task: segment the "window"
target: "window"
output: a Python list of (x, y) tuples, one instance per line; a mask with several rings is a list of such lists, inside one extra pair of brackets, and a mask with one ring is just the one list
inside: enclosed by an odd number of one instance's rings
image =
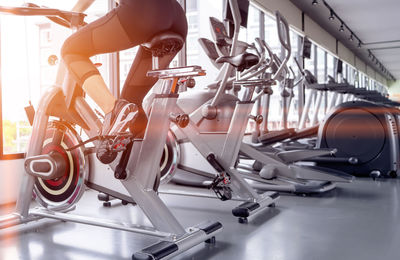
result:
[[(281, 94), (280, 86), (277, 85), (273, 86), (272, 85), (273, 93), (270, 98), (270, 106), (269, 104), (270, 109), (268, 117), (268, 129), (272, 130), (280, 128), (282, 113), (282, 105)], [(265, 42), (268, 44), (274, 54), (275, 53), (278, 57), (281, 57), (281, 51), (282, 49), (279, 40), (277, 32), (277, 26), (276, 21), (274, 16), (265, 13), (264, 18), (264, 26)], [(275, 107), (279, 109), (279, 111), (274, 111)]]
[(239, 35), (239, 40), (244, 41), (250, 44), (254, 42), (256, 37), (260, 37), (260, 17), (261, 11), (259, 10), (254, 6), (250, 4), (249, 9), (248, 19), (247, 28), (241, 28)]
[(122, 91), (125, 81), (128, 75), (130, 69), (135, 57), (139, 47), (136, 46), (136, 47), (122, 51), (119, 52), (119, 70), (120, 76), (119, 74), (120, 87), (120, 91)]
[[(291, 67), (294, 73), (295, 80), (295, 84), (300, 79), (301, 75), (301, 73), (296, 63), (295, 64), (294, 58), (299, 59), (299, 41), (301, 40), (301, 36), (293, 30), (291, 28), (290, 32), (291, 50), (291, 57), (288, 62), (288, 66)], [(302, 92), (299, 88), (302, 88), (302, 84), (300, 83), (296, 86), (295, 86), (293, 90), (294, 96), (291, 101), (288, 117), (288, 126), (291, 127), (296, 127), (299, 119), (299, 98)]]
[(188, 34), (186, 42), (187, 50), (187, 65), (198, 65), (205, 69), (207, 74), (205, 77), (196, 77), (196, 87), (204, 88), (208, 84), (212, 82), (216, 77), (218, 73), (218, 69), (216, 68), (205, 54), (198, 41), (199, 38), (205, 38), (213, 40), (211, 35), (209, 17), (214, 17), (222, 21), (222, 10), (223, 4), (222, 0), (186, 0), (188, 25)]
[(347, 66), (347, 75), (346, 80), (347, 78), (348, 83), (355, 86), (356, 84), (356, 72), (355, 68), (348, 64), (346, 64)]
[[(54, 83), (57, 66), (50, 66), (48, 60), (49, 56), (54, 54), (59, 56), (59, 49), (64, 40), (71, 32), (67, 29), (59, 26), (42, 17), (26, 17), (7, 15), (0, 15), (0, 42), (1, 72), (2, 132), (2, 141), (0, 155), (21, 153), (25, 152), (27, 143), (31, 130), (23, 108), (30, 102), (36, 107), (42, 92)], [(205, 54), (198, 41), (201, 37), (213, 40), (210, 32), (209, 17), (213, 16), (222, 21), (223, 17), (223, 0), (179, 0), (180, 4), (185, 2), (188, 25), (188, 33), (186, 43), (185, 57), (178, 54), (169, 66), (176, 67), (183, 63), (184, 58), (187, 65), (199, 65), (207, 71), (207, 76), (196, 78), (197, 87), (203, 88), (215, 79), (219, 71)], [(278, 38), (276, 21), (273, 15), (263, 13), (255, 6), (251, 4), (249, 8), (248, 26), (240, 30), (239, 39), (248, 43), (252, 43), (256, 37), (264, 36), (266, 42), (278, 57), (283, 58), (284, 54)], [(306, 59), (304, 67), (316, 76), (319, 82), (325, 82), (327, 75), (335, 76), (335, 57), (319, 46), (312, 44), (311, 59)], [(107, 83), (119, 76), (120, 86), (123, 86), (138, 48), (138, 47), (119, 52), (119, 75), (111, 75), (110, 65), (115, 65), (108, 55), (99, 55), (92, 58), (94, 62), (101, 63), (100, 72)], [(342, 76), (357, 87), (364, 87), (374, 88), (383, 92), (387, 92), (386, 87), (379, 84), (348, 64), (343, 65), (344, 72)], [(272, 87), (274, 92), (270, 100), (269, 129), (280, 128), (282, 112), (282, 101), (281, 96), (282, 86), (277, 85)], [(296, 126), (298, 119), (300, 89), (298, 85), (294, 90), (294, 97), (291, 102), (288, 121), (290, 127)], [(299, 56), (299, 41), (302, 37), (291, 29), (290, 33), (291, 37), (292, 54), (288, 64), (292, 68), (297, 78), (300, 72), (292, 59)], [(95, 1), (88, 11), (89, 22), (106, 13), (110, 1)], [(75, 2), (65, 1), (39, 0), (31, 0), (36, 4), (69, 10)], [(2, 0), (2, 5), (14, 6), (24, 4), (24, 0)], [(310, 90), (306, 90), (306, 96)], [(323, 103), (327, 101), (325, 96)]]
[[(43, 17), (35, 16), (29, 17), (6, 15), (0, 15), (0, 23), (1, 77), (1, 83), (2, 145), (0, 153), (5, 158), (11, 158), (20, 157), (25, 151), (31, 131), (24, 109), (31, 101), (35, 108), (42, 93), (55, 82), (57, 66), (51, 66), (48, 61), (49, 55), (55, 55), (59, 57), (59, 51), (64, 39), (72, 33), (67, 29), (56, 24)], [(89, 21), (95, 19), (106, 12), (108, 8), (106, 1), (97, 1), (87, 11)], [(37, 4), (67, 10), (72, 7), (73, 3), (66, 1), (59, 1), (44, 0), (40, 1), (31, 1)], [(100, 62), (104, 65), (99, 69), (104, 78), (108, 82), (108, 69), (106, 55), (101, 55), (93, 58), (96, 62)], [(20, 6), (26, 1), (8, 0), (3, 0), (1, 5)]]
[(327, 55), (327, 76), (331, 76), (334, 77), (335, 75), (335, 70), (334, 72), (335, 64), (335, 57), (329, 53)]
[(326, 56), (326, 52), (320, 48), (318, 46), (317, 49), (317, 73), (316, 77), (317, 77), (319, 83), (324, 83), (327, 79), (327, 75), (325, 74)]
[(277, 31), (277, 27), (275, 19), (275, 17), (267, 14), (264, 15), (265, 23), (264, 27), (265, 39), (266, 43), (270, 46), (273, 52), (280, 56), (281, 49), (281, 45), (280, 45), (278, 36)]
[(198, 1), (194, 1), (188, 0), (186, 2), (186, 11), (189, 12), (197, 11), (198, 10), (197, 5), (198, 7)]

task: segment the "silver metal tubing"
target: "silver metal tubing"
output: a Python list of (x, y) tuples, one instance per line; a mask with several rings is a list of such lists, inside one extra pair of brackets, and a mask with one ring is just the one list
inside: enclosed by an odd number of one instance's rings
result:
[(21, 224), (22, 219), (21, 216), (15, 213), (11, 214), (5, 215), (1, 217), (0, 218), (0, 229), (2, 229), (6, 228), (20, 224)]
[[(48, 107), (51, 102), (56, 96), (62, 94), (62, 88), (53, 86), (46, 91), (40, 100), (36, 114), (34, 120), (32, 128), (33, 130), (30, 139), (26, 157), (30, 157), (41, 154), (47, 126), (49, 116), (47, 115), (47, 111)], [(22, 177), (20, 188), (17, 199), (16, 209), (16, 213), (21, 215), (24, 218), (28, 216), (29, 206), (32, 199), (32, 193), (34, 185), (35, 179), (33, 176), (24, 173)]]
[(8, 228), (22, 224), (38, 220), (42, 218), (42, 217), (30, 215), (27, 216), (29, 217), (22, 218), (21, 215), (16, 214), (18, 213), (11, 213), (13, 214), (6, 215), (0, 218), (0, 229), (4, 229)]
[(301, 129), (305, 128), (306, 122), (310, 108), (313, 99), (316, 94), (316, 90), (312, 89), (310, 92), (310, 93), (306, 100), (301, 117), (298, 128)]
[(169, 255), (162, 259), (170, 259), (187, 250), (209, 239), (222, 231), (222, 228), (219, 229), (212, 232), (208, 234), (202, 230), (198, 228), (194, 227), (189, 227), (191, 228), (187, 228), (187, 235), (183, 236), (183, 237), (176, 240), (173, 242), (178, 246), (178, 250)]
[(159, 164), (154, 162), (160, 161), (165, 143), (170, 123), (169, 119), (169, 114), (176, 105), (177, 96), (169, 97), (156, 97), (153, 102), (152, 110), (148, 122), (148, 126), (143, 141), (139, 143), (140, 147), (134, 146), (140, 149), (139, 154), (132, 152), (129, 161), (132, 161), (133, 164), (128, 163), (127, 171), (128, 175), (127, 179), (121, 181), (122, 183), (133, 199), (139, 206), (150, 220), (154, 227), (160, 230), (178, 235), (182, 235), (186, 232), (183, 227), (173, 215), (165, 204), (161, 200), (153, 189), (156, 177), (160, 169)]
[(329, 104), (328, 105), (328, 111), (335, 107), (337, 98), (338, 97), (338, 93), (336, 92), (334, 92), (331, 99), (330, 100)]
[[(159, 190), (158, 192), (159, 194), (172, 195), (182, 196), (191, 197), (200, 197), (204, 198), (219, 199), (214, 195), (216, 194), (207, 194), (195, 191), (193, 192), (189, 192), (181, 190), (175, 190), (170, 189), (166, 190)], [(244, 202), (249, 200), (241, 198), (235, 197), (229, 200), (231, 201), (235, 201)]]
[(147, 235), (164, 238), (172, 236), (171, 233), (162, 232), (157, 230), (153, 228), (121, 222), (111, 221), (107, 219), (102, 219), (91, 217), (75, 215), (68, 213), (63, 213), (50, 211), (43, 209), (35, 209), (31, 211), (32, 215), (41, 217), (54, 219), (84, 224), (102, 227), (120, 230), (132, 232)]
[(265, 94), (261, 99), (261, 114), (263, 117), (263, 121), (260, 127), (261, 134), (262, 134), (268, 131), (269, 113), (270, 104), (270, 100), (271, 96), (269, 94)]
[(313, 116), (311, 122), (311, 126), (313, 126), (317, 124), (318, 120), (318, 116), (321, 105), (323, 94), (325, 92), (319, 91), (319, 93), (317, 93), (317, 99), (314, 107)]
[(75, 103), (75, 108), (76, 110), (80, 116), (91, 129), (87, 130), (86, 131), (86, 132), (90, 138), (97, 136), (102, 126), (102, 124), (100, 120), (92, 110), (83, 97), (82, 98), (81, 96), (76, 98)]

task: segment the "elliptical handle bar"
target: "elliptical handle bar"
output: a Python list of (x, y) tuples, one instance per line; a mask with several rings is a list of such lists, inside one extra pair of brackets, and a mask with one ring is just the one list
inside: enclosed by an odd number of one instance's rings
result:
[(294, 57), (295, 62), (298, 68), (302, 75), (302, 76), (306, 76), (305, 75), (304, 69), (302, 69), (296, 57)]
[(83, 21), (86, 14), (76, 12), (59, 10), (59, 9), (48, 8), (44, 8), (32, 3), (26, 3), (26, 7), (16, 7), (0, 6), (0, 13), (5, 13), (14, 15), (27, 16), (44, 16), (54, 22), (60, 25), (65, 27), (70, 28), (75, 25), (79, 26), (87, 24)]
[(261, 40), (261, 43), (263, 47), (267, 50), (269, 57), (269, 63), (266, 65), (269, 67), (271, 67), (274, 61), (274, 53), (273, 53), (271, 48), (270, 47), (266, 42), (265, 40)]
[(283, 69), (285, 69), (287, 63), (291, 55), (291, 51), (290, 36), (289, 26), (286, 19), (281, 15), (279, 11), (276, 11), (275, 14), (276, 14), (277, 26), (278, 34), (280, 42), (282, 45), (287, 51), (286, 57), (280, 65), (277, 71), (271, 79), (276, 80), (280, 75)]
[(275, 12), (277, 21), (277, 26), (278, 34), (280, 42), (285, 49), (289, 52), (291, 52), (291, 46), (290, 39), (289, 26), (287, 21), (286, 18), (281, 15), (279, 11), (277, 11)]

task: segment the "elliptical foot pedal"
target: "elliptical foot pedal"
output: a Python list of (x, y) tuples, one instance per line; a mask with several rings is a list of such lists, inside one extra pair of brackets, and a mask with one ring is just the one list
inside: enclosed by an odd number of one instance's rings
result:
[[(246, 218), (250, 216), (251, 212), (259, 208), (260, 206), (260, 204), (255, 202), (244, 202), (237, 207), (232, 210), (232, 214), (236, 217), (242, 218)], [(240, 222), (240, 219), (239, 220)]]

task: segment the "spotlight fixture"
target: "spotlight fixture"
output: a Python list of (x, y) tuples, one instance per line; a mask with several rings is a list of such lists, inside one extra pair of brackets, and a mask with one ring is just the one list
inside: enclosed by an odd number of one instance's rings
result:
[(317, 0), (313, 0), (312, 3), (313, 7), (314, 6), (318, 5), (318, 1)]
[(349, 41), (353, 41), (353, 34), (351, 34), (349, 38)]
[(368, 58), (371, 58), (372, 56), (371, 52), (369, 50), (368, 53), (369, 51)]
[(361, 42), (360, 40), (357, 47), (360, 48), (362, 47), (361, 44), (362, 46)]
[(342, 23), (339, 29), (340, 32), (344, 32), (344, 24)]
[(335, 19), (334, 14), (332, 8), (330, 11), (330, 16), (327, 18), (331, 21), (333, 21)]

